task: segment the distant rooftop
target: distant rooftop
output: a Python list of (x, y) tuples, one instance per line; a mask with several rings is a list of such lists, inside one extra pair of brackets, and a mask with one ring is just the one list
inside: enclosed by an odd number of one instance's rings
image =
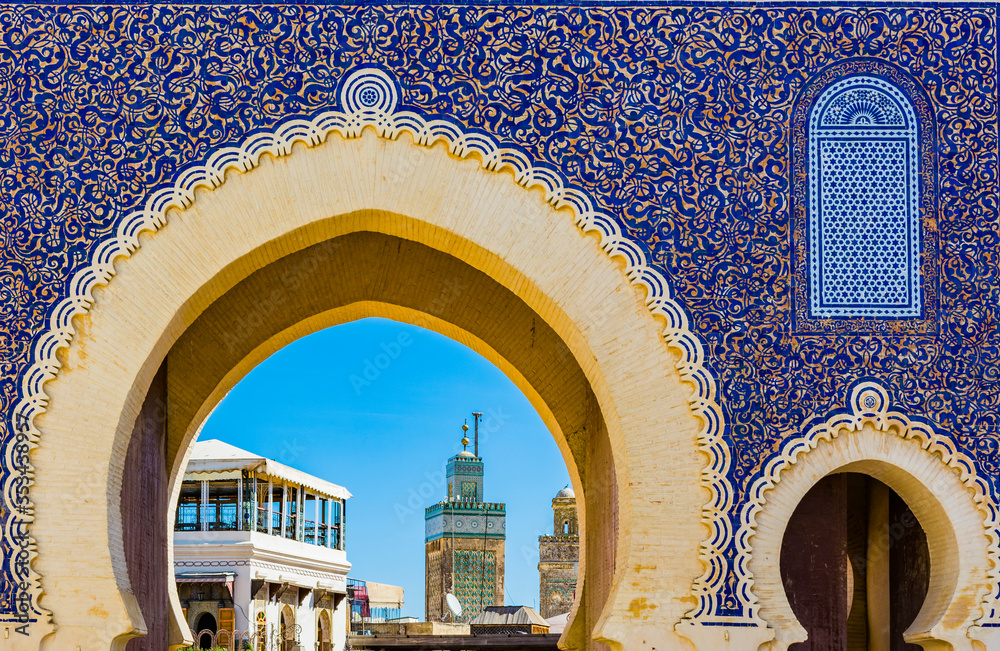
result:
[(352, 497), (351, 493), (345, 488), (275, 461), (239, 448), (216, 439), (195, 442), (185, 473), (208, 473), (250, 469), (266, 473), (269, 477), (300, 485), (314, 492), (331, 497), (346, 499)]
[(474, 625), (526, 625), (549, 626), (548, 622), (533, 608), (525, 606), (488, 606), (470, 623)]
[(549, 626), (549, 634), (562, 633), (568, 624), (569, 612), (568, 612), (551, 617), (546, 620)]
[(556, 498), (575, 498), (575, 493), (573, 489), (568, 485), (562, 489), (557, 493)]

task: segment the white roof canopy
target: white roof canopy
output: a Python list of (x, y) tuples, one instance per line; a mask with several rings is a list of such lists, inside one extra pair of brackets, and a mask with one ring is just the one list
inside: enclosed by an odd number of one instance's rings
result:
[(399, 586), (366, 581), (367, 592), (371, 606), (376, 607), (392, 606), (393, 607), (402, 608), (404, 603), (404, 589)]
[(238, 470), (253, 470), (264, 473), (273, 479), (281, 479), (288, 483), (296, 484), (322, 496), (345, 499), (352, 497), (351, 493), (343, 487), (321, 479), (262, 456), (241, 449), (216, 439), (195, 442), (185, 473), (208, 473)]
[(533, 608), (525, 606), (487, 606), (472, 620), (471, 625), (524, 625), (528, 624), (542, 626), (548, 626), (548, 622)]

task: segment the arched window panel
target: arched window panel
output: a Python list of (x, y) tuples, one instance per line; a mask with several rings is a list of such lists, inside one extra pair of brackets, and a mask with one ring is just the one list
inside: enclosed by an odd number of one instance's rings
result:
[(824, 90), (811, 110), (808, 127), (808, 165), (809, 313), (814, 318), (908, 318), (921, 316), (920, 142), (914, 109), (908, 98), (893, 84), (875, 76), (859, 75), (837, 81)]

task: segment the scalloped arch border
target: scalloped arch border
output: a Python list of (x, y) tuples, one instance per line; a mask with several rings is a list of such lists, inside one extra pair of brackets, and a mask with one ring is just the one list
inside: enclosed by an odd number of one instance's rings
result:
[(917, 440), (928, 453), (938, 456), (945, 465), (957, 472), (964, 486), (973, 492), (973, 499), (983, 516), (984, 533), (990, 540), (988, 556), (992, 566), (987, 575), (989, 590), (983, 600), (983, 616), (976, 622), (980, 626), (1000, 626), (1000, 534), (998, 528), (1000, 513), (992, 498), (988, 484), (978, 475), (973, 460), (958, 450), (950, 439), (940, 434), (928, 423), (891, 409), (889, 393), (878, 381), (866, 380), (857, 383), (849, 389), (847, 407), (810, 426), (807, 421), (802, 435), (787, 440), (779, 452), (764, 465), (760, 475), (751, 485), (747, 493), (748, 499), (741, 512), (741, 524), (736, 539), (738, 553), (735, 568), (739, 583), (738, 591), (745, 599), (746, 616), (759, 621), (759, 602), (753, 591), (754, 580), (749, 565), (753, 549), (751, 541), (756, 532), (756, 517), (767, 505), (766, 495), (780, 480), (781, 474), (792, 465), (800, 462), (823, 441), (831, 441), (844, 432), (855, 432), (870, 424), (879, 432), (893, 433), (901, 438)]
[[(629, 282), (646, 289), (646, 307), (667, 322), (661, 333), (666, 344), (680, 355), (676, 365), (682, 380), (694, 388), (688, 402), (702, 425), (697, 438), (699, 449), (709, 457), (700, 481), (712, 494), (703, 509), (702, 521), (711, 531), (698, 552), (706, 571), (692, 583), (692, 594), (700, 603), (687, 617), (697, 621), (718, 611), (718, 592), (730, 571), (723, 552), (733, 541), (733, 525), (728, 515), (734, 504), (734, 491), (728, 475), (732, 452), (723, 437), (726, 422), (717, 397), (717, 382), (706, 367), (704, 344), (692, 330), (686, 312), (674, 299), (664, 275), (650, 266), (641, 248), (626, 235), (611, 216), (596, 209), (592, 200), (582, 191), (570, 185), (555, 168), (537, 163), (519, 149), (503, 146), (489, 134), (466, 130), (445, 117), (425, 118), (416, 112), (396, 110), (396, 82), (379, 68), (359, 68), (345, 75), (340, 98), (341, 107), (355, 107), (352, 113), (336, 110), (321, 113), (311, 119), (295, 118), (282, 123), (274, 131), (249, 134), (238, 146), (222, 147), (200, 164), (193, 164), (178, 172), (173, 179), (148, 194), (143, 206), (120, 219), (115, 231), (97, 246), (88, 265), (75, 273), (67, 286), (67, 294), (49, 314), (47, 330), (35, 340), (32, 351), (33, 361), (20, 379), (21, 396), (10, 417), (14, 432), (23, 432), (23, 437), (12, 437), (3, 453), (9, 468), (24, 467), (24, 473), (10, 475), (3, 487), (3, 498), (17, 516), (11, 518), (3, 534), (10, 540), (27, 535), (32, 556), (28, 565), (32, 609), (51, 621), (51, 614), (39, 610), (36, 597), (43, 591), (42, 579), (32, 565), (37, 552), (29, 531), (33, 516), (29, 497), (23, 488), (24, 478), (34, 481), (31, 463), (15, 464), (14, 459), (25, 460), (25, 450), (38, 447), (41, 437), (33, 419), (46, 411), (48, 398), (43, 385), (59, 373), (58, 351), (69, 346), (75, 333), (73, 317), (87, 313), (94, 303), (94, 290), (109, 283), (115, 274), (114, 261), (131, 256), (140, 247), (139, 234), (157, 231), (166, 224), (168, 209), (185, 209), (193, 203), (196, 189), (215, 189), (222, 185), (229, 170), (247, 172), (257, 167), (262, 154), (278, 157), (290, 155), (294, 145), (317, 146), (333, 133), (348, 139), (359, 137), (364, 129), (371, 128), (382, 138), (394, 139), (409, 132), (417, 146), (431, 147), (442, 141), (452, 155), (462, 158), (478, 156), (485, 171), (510, 171), (518, 184), (527, 189), (542, 188), (547, 202), (557, 209), (571, 208), (576, 225), (584, 232), (597, 231), (607, 255), (624, 259)], [(362, 76), (376, 91), (387, 95), (379, 106), (359, 105), (355, 98), (359, 92), (356, 81)]]

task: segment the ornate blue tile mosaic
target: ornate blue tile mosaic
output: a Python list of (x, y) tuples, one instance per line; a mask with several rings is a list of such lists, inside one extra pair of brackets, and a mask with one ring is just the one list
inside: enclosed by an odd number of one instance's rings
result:
[[(996, 6), (951, 4), (911, 7), (766, 5), (636, 6), (413, 5), (376, 7), (331, 5), (221, 6), (0, 6), (0, 404), (0, 443), (5, 450), (17, 438), (15, 409), (35, 343), (72, 278), (121, 219), (179, 171), (216, 150), (299, 115), (312, 115), (337, 105), (338, 86), (349, 71), (365, 64), (387, 70), (399, 83), (401, 107), (488, 134), (553, 168), (613, 217), (665, 277), (703, 340), (725, 418), (735, 531), (750, 486), (787, 437), (812, 419), (842, 409), (850, 385), (869, 377), (888, 389), (893, 405), (950, 436), (1000, 498), (1000, 254), (997, 145)], [(831, 224), (826, 256), (814, 255), (811, 229), (810, 118), (825, 92), (858, 75), (889, 84), (865, 98), (886, 126), (865, 129), (867, 152), (850, 152), (844, 142), (824, 141), (828, 158), (843, 168), (829, 170), (827, 197), (842, 207), (822, 214)], [(25, 531), (23, 515), (7, 510), (3, 518), (0, 620), (18, 621), (27, 551), (14, 547)], [(877, 213), (845, 206), (841, 183), (875, 158), (887, 166), (876, 175), (900, 187), (866, 189), (883, 200)], [(712, 616), (739, 618), (747, 603), (728, 565)], [(831, 96), (816, 134), (849, 126), (851, 96)], [(907, 105), (890, 88), (912, 103), (914, 132), (892, 142), (875, 135), (895, 128), (892, 105), (907, 119)], [(8, 458), (0, 467), (0, 484), (22, 484), (21, 462)], [(862, 214), (868, 240), (846, 232)], [(814, 291), (814, 260), (829, 280)], [(812, 297), (824, 298), (836, 313), (813, 309)], [(724, 560), (731, 565), (738, 552), (730, 546)]]

